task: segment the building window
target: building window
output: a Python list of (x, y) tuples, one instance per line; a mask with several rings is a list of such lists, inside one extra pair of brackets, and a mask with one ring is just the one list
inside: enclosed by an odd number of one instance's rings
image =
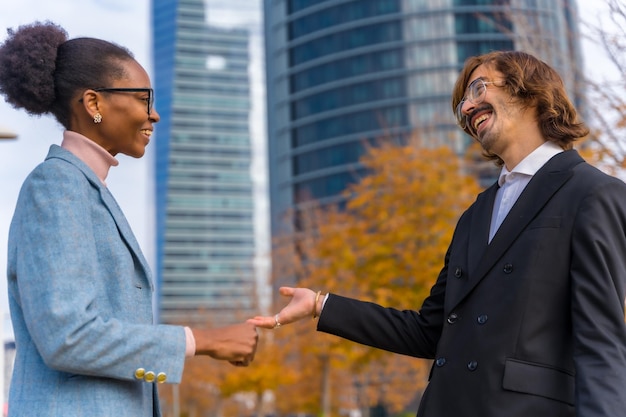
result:
[(358, 170), (330, 175), (296, 184), (294, 187), (295, 203), (297, 204), (339, 195), (350, 185), (354, 183), (365, 174), (365, 169), (358, 169)]
[(289, 24), (289, 38), (293, 40), (301, 36), (310, 34), (316, 31), (326, 28), (335, 26), (362, 19), (400, 12), (399, 0), (366, 0), (358, 1), (348, 2), (313, 13), (307, 15), (295, 20)]
[(292, 120), (296, 120), (300, 118), (326, 111), (364, 103), (371, 103), (376, 101), (402, 97), (406, 96), (405, 77), (394, 77), (396, 78), (383, 79), (365, 83), (361, 83), (335, 89), (317, 94), (295, 101), (292, 105)]
[(299, 175), (335, 166), (339, 166), (358, 162), (360, 158), (365, 152), (366, 147), (360, 142), (350, 142), (305, 153), (294, 157), (293, 162), (293, 169), (294, 175)]
[(402, 25), (400, 21), (392, 21), (373, 25), (364, 26), (325, 36), (295, 47), (291, 49), (289, 54), (290, 60), (290, 66), (295, 66), (311, 60), (335, 53), (347, 51), (356, 48), (401, 40), (402, 36)]
[(387, 108), (367, 110), (325, 119), (294, 129), (292, 133), (293, 140), (292, 144), (294, 148), (336, 137), (348, 135), (407, 126), (407, 121), (406, 106), (392, 106)]
[(287, 0), (287, 13), (292, 14), (299, 11), (307, 8), (313, 6), (321, 4), (329, 0)]
[(510, 17), (504, 12), (499, 13), (489, 12), (472, 12), (470, 13), (459, 13), (455, 15), (455, 31), (457, 35), (464, 34), (504, 33), (513, 33), (513, 27)]
[(459, 65), (462, 65), (468, 57), (479, 55), (497, 50), (514, 50), (514, 45), (512, 40), (483, 40), (481, 41), (460, 41), (457, 46), (457, 61)]
[(476, 6), (487, 5), (489, 6), (498, 5), (502, 6), (510, 4), (510, 0), (454, 0), (454, 6)]
[(291, 94), (308, 88), (343, 79), (373, 73), (379, 73), (385, 71), (401, 68), (404, 62), (402, 49), (394, 48), (342, 59), (329, 63), (316, 66), (291, 76), (290, 83)]

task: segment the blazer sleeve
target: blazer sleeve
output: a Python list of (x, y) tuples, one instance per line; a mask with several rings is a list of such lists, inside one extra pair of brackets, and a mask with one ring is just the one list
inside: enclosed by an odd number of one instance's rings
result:
[(572, 327), (574, 342), (574, 357), (576, 372), (576, 404), (577, 416), (621, 416), (626, 408), (626, 327), (624, 321), (624, 303), (626, 280), (626, 185), (620, 181), (612, 178), (607, 182), (596, 186), (592, 193), (584, 199), (576, 216), (572, 239), (571, 291)]
[(435, 356), (437, 345), (443, 328), (444, 304), (448, 259), (450, 254), (448, 250), (444, 267), (419, 311), (409, 310), (400, 310), (333, 294), (330, 294), (324, 306), (318, 322), (317, 330), (344, 338), (358, 343), (396, 353), (415, 357), (431, 359)]
[[(94, 205), (103, 205), (97, 199), (98, 193), (78, 168), (64, 161), (58, 160), (42, 164), (29, 176), (21, 190), (10, 233), (10, 258), (9, 279), (15, 280), (12, 295), (18, 306), (29, 335), (46, 365), (51, 368), (70, 373), (133, 380), (135, 370), (139, 368), (166, 373), (169, 382), (179, 382), (182, 376), (185, 354), (185, 332), (181, 326), (156, 325), (152, 323), (151, 290), (147, 284), (141, 297), (136, 286), (137, 266), (130, 268), (129, 276), (117, 281), (129, 284), (121, 289), (113, 286), (111, 273), (118, 259), (108, 259), (113, 252), (102, 252), (104, 247), (116, 249), (130, 259), (133, 255), (124, 245), (116, 230), (106, 236), (95, 236), (92, 215)], [(114, 265), (106, 269), (102, 265)]]
[(404, 355), (428, 359), (434, 359), (445, 321), (445, 305), (448, 270), (451, 252), (457, 243), (459, 231), (471, 216), (474, 205), (464, 212), (457, 223), (452, 239), (444, 258), (444, 265), (419, 311), (411, 310), (400, 310), (333, 294), (329, 295), (319, 318), (317, 330), (369, 346)]

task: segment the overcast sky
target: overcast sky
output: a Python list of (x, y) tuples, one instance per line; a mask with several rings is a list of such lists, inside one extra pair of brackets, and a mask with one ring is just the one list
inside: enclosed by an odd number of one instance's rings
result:
[[(64, 27), (71, 38), (83, 36), (97, 37), (123, 45), (132, 50), (137, 60), (152, 74), (151, 59), (150, 0), (27, 0), (13, 1), (3, 0), (0, 16), (0, 43), (6, 36), (6, 28), (16, 28), (20, 25), (40, 21), (50, 20)], [(62, 129), (51, 117), (31, 117), (21, 110), (15, 110), (0, 98), (0, 126), (8, 127), (19, 134), (18, 140), (0, 142), (0, 277), (0, 310), (4, 316), (4, 333), (10, 337), (5, 276), (8, 228), (21, 183), (31, 170), (45, 158), (50, 144), (60, 144)], [(145, 156), (138, 160), (120, 154), (117, 158), (121, 164), (111, 169), (107, 183), (126, 215), (149, 261), (154, 262), (153, 196), (152, 175), (153, 147), (149, 146)], [(266, 189), (264, 131), (264, 121), (260, 120), (253, 127), (254, 154), (252, 172), (256, 185), (257, 195), (264, 195)], [(211, 13), (211, 23), (223, 23), (231, 20), (244, 20), (256, 19), (261, 5), (261, 0), (228, 0), (224, 3), (242, 10), (235, 16), (224, 13)], [(267, 199), (257, 198), (257, 240), (265, 251), (267, 226), (266, 219)], [(598, 65), (602, 58), (597, 48), (585, 42), (586, 67), (595, 74), (602, 75), (605, 66)], [(580, 13), (586, 19), (595, 20), (597, 15), (602, 15), (598, 0), (579, 0)], [(263, 83), (262, 73), (257, 71), (253, 74), (257, 78), (253, 90), (257, 104), (264, 93), (259, 85)], [(263, 108), (257, 105), (253, 109), (257, 116), (262, 114)], [(262, 253), (258, 261), (263, 266), (267, 260)], [(255, 49), (253, 59), (261, 59), (260, 52)], [(260, 27), (256, 27), (254, 35), (259, 36)], [(256, 39), (257, 46), (261, 45), (260, 39)]]

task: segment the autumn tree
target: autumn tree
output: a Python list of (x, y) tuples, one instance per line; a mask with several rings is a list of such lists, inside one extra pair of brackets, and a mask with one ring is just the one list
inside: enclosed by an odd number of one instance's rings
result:
[[(290, 280), (298, 285), (333, 292), (403, 309), (418, 309), (438, 274), (458, 216), (473, 200), (479, 189), (475, 180), (465, 173), (461, 160), (448, 147), (430, 148), (415, 141), (405, 146), (386, 144), (370, 148), (361, 162), (368, 173), (345, 192), (346, 204), (341, 210), (331, 207), (316, 207), (297, 213), (298, 232), (276, 240), (273, 266), (278, 285), (288, 284)], [(420, 390), (419, 381), (425, 383), (427, 362), (388, 353), (315, 332), (314, 324), (305, 322), (297, 330), (297, 337), (285, 337), (288, 327), (273, 330), (277, 343), (292, 347), (293, 351), (286, 359), (285, 365), (297, 369), (304, 378), (291, 386), (277, 388), (276, 398), (290, 403), (285, 412), (308, 412), (337, 415), (340, 409), (365, 408), (381, 402), (395, 412), (400, 411)], [(313, 380), (318, 389), (303, 388)], [(286, 300), (276, 300), (276, 312)]]
[[(314, 207), (299, 214), (299, 232), (281, 238), (276, 247), (274, 271), (276, 277), (286, 277), (303, 285), (361, 298), (396, 307), (417, 309), (437, 275), (457, 217), (471, 202), (478, 190), (475, 181), (463, 173), (462, 161), (447, 148), (427, 148), (418, 143), (400, 147), (387, 144), (370, 148), (362, 163), (369, 173), (346, 192), (347, 205), (343, 209)], [(187, 360), (183, 381), (179, 386), (163, 385), (159, 387), (162, 394), (165, 416), (170, 415), (174, 401), (178, 401), (180, 416), (191, 417), (284, 414), (296, 412), (337, 416), (339, 411), (360, 408), (366, 411), (372, 405), (381, 404), (398, 413), (420, 390), (419, 382), (425, 383), (428, 367), (426, 362), (380, 351), (315, 332), (314, 322), (306, 321), (262, 333), (255, 361), (247, 368), (237, 368), (227, 363), (200, 357)], [(286, 301), (276, 299), (274, 305), (278, 310)]]

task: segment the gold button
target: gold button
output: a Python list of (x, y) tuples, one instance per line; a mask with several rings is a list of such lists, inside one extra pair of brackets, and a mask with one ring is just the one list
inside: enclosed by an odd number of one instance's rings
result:
[(144, 379), (146, 382), (150, 382), (150, 383), (154, 381), (155, 379), (155, 373), (151, 371), (149, 371), (145, 373)]
[(143, 379), (143, 378), (145, 374), (145, 369), (143, 368), (139, 368), (135, 371), (135, 375), (134, 373), (136, 379)]
[(165, 373), (164, 372), (160, 372), (157, 376), (157, 382), (160, 383), (164, 383), (167, 379), (167, 377)]

